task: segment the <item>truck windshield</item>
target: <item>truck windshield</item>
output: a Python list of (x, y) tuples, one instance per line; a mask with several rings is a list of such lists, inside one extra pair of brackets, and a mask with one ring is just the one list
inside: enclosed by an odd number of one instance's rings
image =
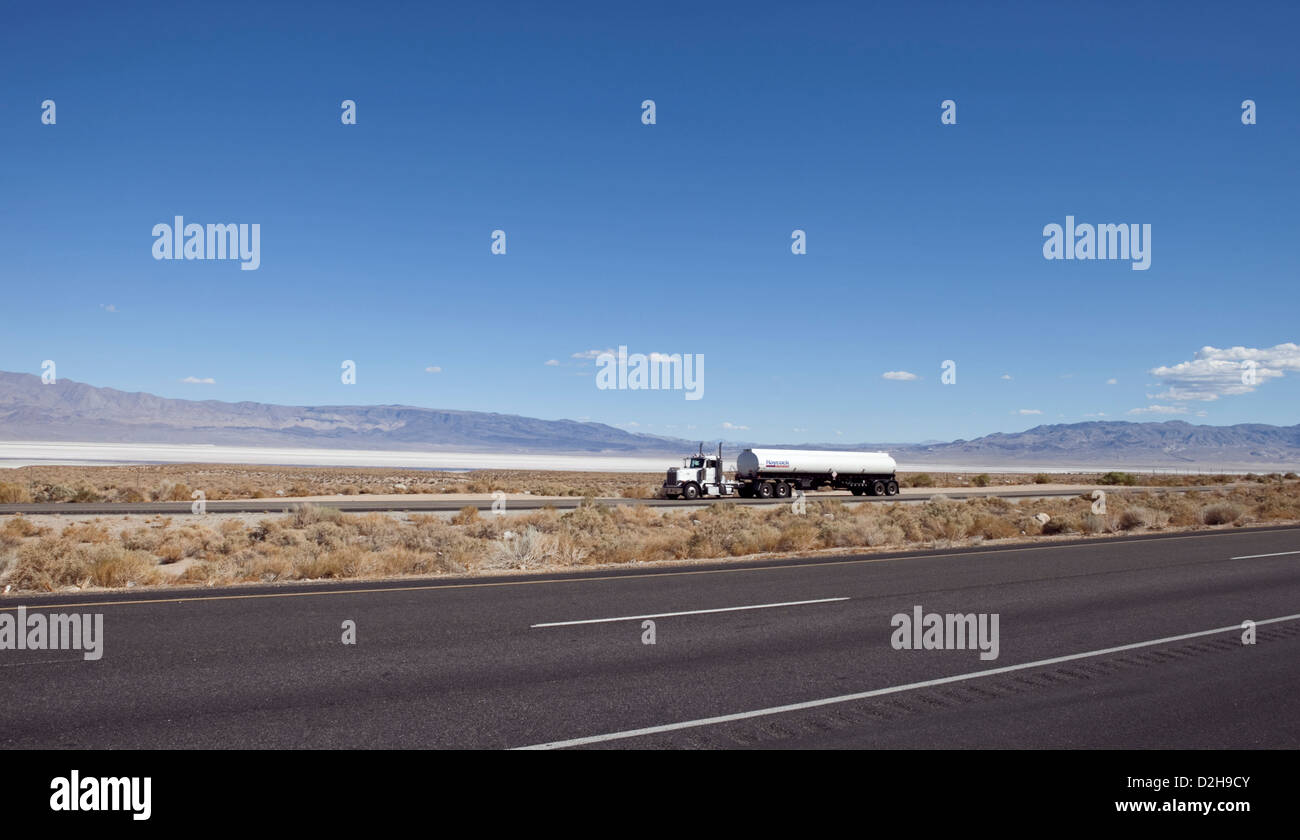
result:
[(704, 459), (696, 457), (689, 459), (688, 468), (700, 468), (704, 466)]

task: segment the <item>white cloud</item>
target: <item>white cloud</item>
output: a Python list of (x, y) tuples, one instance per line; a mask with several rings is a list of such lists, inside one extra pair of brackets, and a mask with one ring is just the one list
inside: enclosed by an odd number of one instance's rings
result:
[(442, 368), (438, 366), (429, 366), (425, 368), (425, 372), (433, 374), (440, 373), (442, 372)]
[[(1172, 406), (1168, 405), (1153, 404), (1143, 408), (1135, 408), (1126, 412), (1131, 415), (1141, 415), (1145, 414), (1162, 415), (1183, 415), (1194, 414), (1187, 406), (1183, 405)], [(1196, 411), (1194, 416), (1206, 416), (1206, 411)]]
[(613, 425), (627, 428), (635, 428), (640, 426), (640, 424), (634, 421), (630, 421), (625, 423), (616, 423)]
[(1038, 409), (1026, 409), (1022, 408), (1017, 410), (1017, 413), (1021, 415), (1039, 415), (1043, 414), (1043, 411)]
[(179, 381), (183, 383), (192, 384), (215, 384), (215, 378), (200, 378), (192, 376), (188, 376)]
[(113, 313), (119, 312), (114, 304), (100, 304), (100, 308), (101, 308), (108, 312)]
[(905, 371), (888, 371), (881, 375), (883, 379), (898, 381), (910, 381), (918, 379), (918, 375)]
[(1116, 378), (1111, 378), (1107, 380), (1105, 384), (1110, 385), (1114, 385), (1118, 384)]
[(592, 361), (604, 354), (616, 355), (616, 351), (612, 349), (600, 350), (591, 350), (581, 351), (571, 354), (571, 358), (581, 360)]
[(551, 359), (543, 363), (547, 366), (559, 366), (559, 361), (555, 359)]
[(1104, 412), (1098, 412), (1096, 413), (1089, 413), (1082, 416), (1086, 417), (1105, 417), (1108, 415)]
[(722, 422), (722, 428), (729, 430), (749, 430), (749, 427), (744, 425), (736, 425), (729, 422)]
[[(1169, 366), (1157, 367), (1149, 370), (1167, 390), (1154, 395), (1148, 395), (1148, 399), (1165, 399), (1181, 401), (1214, 401), (1221, 397), (1250, 393), (1266, 381), (1283, 377), (1286, 372), (1300, 372), (1300, 345), (1293, 343), (1283, 343), (1270, 348), (1250, 348), (1239, 346), (1221, 349), (1210, 346), (1201, 347), (1194, 359)], [(1248, 375), (1248, 367), (1242, 367), (1245, 362), (1254, 362), (1253, 382)]]
[(1014, 378), (1009, 374), (1005, 374), (1005, 373), (999, 377), (1003, 380), (1011, 380)]

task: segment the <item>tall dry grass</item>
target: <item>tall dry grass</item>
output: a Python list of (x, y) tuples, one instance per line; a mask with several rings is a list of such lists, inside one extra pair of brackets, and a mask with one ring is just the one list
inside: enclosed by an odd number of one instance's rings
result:
[(433, 515), (348, 514), (312, 504), (250, 524), (179, 517), (123, 524), (105, 520), (71, 523), (57, 530), (38, 527), (22, 517), (8, 517), (0, 525), (0, 582), (21, 590), (49, 591), (60, 587), (146, 585), (168, 582), (208, 584), (507, 571), (722, 558), (774, 553), (967, 545), (999, 540), (1096, 535), (1175, 528), (1232, 527), (1261, 522), (1300, 521), (1300, 482), (1203, 489), (1180, 493), (1122, 490), (1108, 494), (1104, 511), (1087, 496), (1027, 500), (1018, 504), (994, 497), (957, 501), (939, 496), (921, 505), (898, 502), (847, 504), (837, 498), (808, 499), (801, 514), (792, 505), (748, 506), (718, 503), (687, 510), (636, 505), (615, 506), (589, 502), (565, 512), (547, 508), (498, 517), (468, 507), (449, 519)]

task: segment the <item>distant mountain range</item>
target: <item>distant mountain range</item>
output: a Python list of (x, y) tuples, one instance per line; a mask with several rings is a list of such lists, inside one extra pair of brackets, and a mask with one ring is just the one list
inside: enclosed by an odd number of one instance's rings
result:
[[(496, 413), (431, 409), (407, 406), (285, 406), (260, 403), (180, 400), (93, 386), (64, 379), (47, 386), (35, 375), (0, 372), (0, 440), (191, 444), (246, 446), (520, 453), (632, 455), (666, 454), (675, 458), (696, 448), (696, 441), (628, 432), (605, 424), (567, 420), (546, 420)], [(903, 465), (999, 466), (1166, 467), (1245, 469), (1296, 469), (1300, 462), (1300, 425), (1285, 427), (1260, 424), (1225, 426), (1194, 425), (1179, 421), (1137, 423), (1111, 421), (1037, 426), (1021, 433), (1000, 433), (947, 443), (767, 444), (792, 448), (886, 449)], [(733, 451), (753, 443), (728, 442), (725, 449)]]
[(520, 452), (631, 454), (680, 451), (693, 445), (685, 441), (627, 432), (605, 424), (567, 420), (547, 420), (485, 412), (441, 410), (395, 405), (367, 406), (288, 406), (251, 402), (200, 401), (164, 398), (144, 393), (96, 387), (65, 379), (46, 385), (36, 375), (0, 372), (0, 440), (194, 444), (279, 447)]
[(1158, 467), (1293, 470), (1300, 464), (1300, 425), (1283, 427), (1263, 424), (1240, 424), (1229, 426), (1194, 425), (1183, 421), (1149, 422), (1096, 421), (1071, 424), (1041, 425), (1019, 433), (996, 433), (971, 440), (907, 448), (895, 456), (913, 462), (939, 462), (949, 464), (979, 463), (1005, 465), (1031, 462), (1044, 465), (1081, 465), (1120, 468)]

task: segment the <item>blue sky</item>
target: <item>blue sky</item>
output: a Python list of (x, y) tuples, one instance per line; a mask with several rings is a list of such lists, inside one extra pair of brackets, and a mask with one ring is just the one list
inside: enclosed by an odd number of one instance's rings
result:
[[(173, 397), (307, 404), (400, 404), (597, 420), (652, 434), (774, 442), (945, 440), (1090, 418), (1296, 424), (1300, 390), (1297, 243), (1300, 185), (1300, 11), (1292, 4), (1094, 4), (1050, 10), (1043, 4), (653, 4), (635, 12), (603, 4), (365, 4), (45, 5), (7, 8), (0, 38), (0, 244), (3, 248), (0, 369), (34, 372), (52, 358), (62, 378)], [(592, 363), (574, 355), (624, 345), (631, 351), (704, 355), (704, 398), (691, 401), (680, 391), (597, 390)], [(152, 227), (179, 214), (188, 222), (261, 224), (261, 268), (247, 272), (231, 261), (154, 261)], [(1080, 222), (1151, 224), (1151, 268), (1134, 272), (1127, 261), (1046, 261), (1042, 229), (1070, 214)], [(1238, 388), (1236, 364), (1258, 359), (1257, 385)], [(340, 124), (341, 100), (357, 102), (357, 125)], [(940, 125), (942, 100), (957, 102), (957, 125)], [(357, 384), (339, 382), (343, 359), (357, 361)], [(792, 230), (807, 231), (807, 254), (790, 253)], [(1242, 125), (1242, 100), (1256, 100), (1258, 124)], [(507, 254), (489, 253), (494, 229), (507, 232)], [(655, 99), (657, 124), (641, 124), (642, 100)], [(957, 383), (941, 384), (941, 362), (957, 362)], [(56, 101), (56, 125), (41, 124), (44, 99)]]

